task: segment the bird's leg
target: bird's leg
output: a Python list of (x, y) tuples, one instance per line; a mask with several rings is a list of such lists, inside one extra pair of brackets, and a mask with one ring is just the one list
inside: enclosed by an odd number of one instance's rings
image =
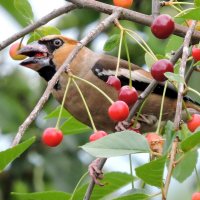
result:
[(118, 131), (122, 131), (126, 130), (132, 126), (130, 125), (134, 124), (132, 122), (122, 121), (120, 123), (119, 121), (115, 127), (115, 130)]
[(102, 182), (101, 184), (99, 180), (103, 179), (103, 173), (101, 169), (99, 169), (100, 163), (102, 160), (102, 158), (98, 158), (93, 161), (92, 162), (89, 166), (88, 168), (89, 174), (92, 178), (95, 183), (96, 184), (102, 186), (103, 186)]

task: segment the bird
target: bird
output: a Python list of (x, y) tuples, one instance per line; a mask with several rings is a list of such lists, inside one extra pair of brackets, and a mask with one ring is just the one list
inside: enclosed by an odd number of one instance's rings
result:
[[(48, 82), (53, 76), (79, 42), (79, 41), (67, 37), (62, 35), (48, 35), (21, 48), (18, 53), (29, 57), (19, 64), (35, 71)], [(96, 86), (110, 97), (115, 102), (118, 98), (118, 91), (107, 83), (108, 77), (115, 75), (117, 62), (117, 58), (110, 55), (97, 53), (86, 47), (83, 47), (79, 52), (70, 65), (70, 73), (76, 76), (88, 81)], [(110, 103), (100, 92), (83, 81), (79, 80), (75, 80), (80, 89), (87, 103), (97, 130), (104, 130), (108, 132), (115, 132), (117, 123), (111, 120), (108, 115), (108, 110)], [(138, 121), (140, 125), (140, 131), (145, 132), (154, 131), (158, 121), (164, 84), (159, 82), (155, 89), (148, 97)], [(129, 66), (127, 61), (121, 59), (120, 62), (118, 76), (122, 85), (128, 85), (130, 77), (133, 85), (139, 94), (146, 89), (153, 79), (151, 73), (136, 65), (131, 63), (131, 78), (129, 71)], [(81, 122), (91, 127), (91, 122), (87, 114), (85, 106), (75, 85), (72, 82), (69, 87), (66, 99), (64, 103), (64, 108), (71, 113), (71, 115)], [(175, 114), (177, 99), (177, 90), (172, 85), (168, 84), (164, 104), (162, 118), (163, 121), (172, 120)], [(58, 102), (62, 102), (67, 82), (69, 78), (69, 74), (66, 72), (62, 72), (57, 83), (55, 85), (52, 94)], [(200, 113), (200, 107), (198, 103), (193, 101), (187, 96), (184, 97), (186, 107), (190, 113)], [(186, 119), (186, 115), (185, 115), (182, 117)]]

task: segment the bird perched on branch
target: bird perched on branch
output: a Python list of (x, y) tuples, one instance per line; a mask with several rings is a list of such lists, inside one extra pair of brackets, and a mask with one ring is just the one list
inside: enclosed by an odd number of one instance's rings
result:
[[(36, 71), (47, 81), (49, 81), (78, 43), (78, 41), (59, 35), (51, 35), (45, 37), (22, 48), (18, 53), (28, 56), (30, 57), (20, 63), (22, 65)], [(92, 83), (105, 92), (111, 99), (116, 100), (118, 96), (118, 91), (114, 88), (106, 83), (108, 77), (115, 74), (117, 62), (117, 58), (109, 55), (95, 53), (86, 47), (83, 47), (70, 65), (70, 72), (75, 75)], [(98, 130), (103, 130), (110, 132), (115, 130), (116, 123), (109, 118), (107, 113), (110, 103), (103, 95), (86, 83), (79, 80), (76, 81), (82, 92), (85, 98), (96, 126)], [(163, 84), (158, 84), (151, 95), (148, 97), (139, 120), (141, 127), (141, 131), (150, 131), (154, 130), (159, 116), (161, 100), (163, 91)], [(86, 125), (91, 126), (86, 110), (75, 85), (71, 82), (68, 92), (64, 107), (77, 119)], [(133, 85), (140, 94), (145, 89), (153, 79), (150, 73), (137, 66), (138, 65), (131, 64), (131, 77)], [(167, 89), (166, 94), (163, 112), (163, 120), (173, 119), (176, 107), (176, 102), (177, 94), (174, 88), (169, 85)], [(60, 102), (62, 102), (63, 96), (69, 76), (67, 72), (63, 72), (55, 86), (53, 92), (53, 96)], [(128, 61), (120, 60), (120, 67), (118, 77), (121, 81), (122, 85), (128, 85), (129, 81), (129, 76)], [(186, 97), (186, 105), (191, 112), (200, 112), (200, 107), (188, 99)]]

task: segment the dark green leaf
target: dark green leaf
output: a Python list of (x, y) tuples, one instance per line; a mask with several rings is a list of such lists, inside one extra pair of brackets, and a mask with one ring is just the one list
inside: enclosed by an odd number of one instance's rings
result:
[(31, 33), (30, 37), (27, 42), (28, 43), (32, 43), (30, 42), (36, 41), (45, 36), (50, 35), (59, 35), (61, 34), (60, 30), (55, 27), (49, 26), (44, 26), (40, 28), (39, 28), (32, 33)]
[(108, 39), (104, 45), (104, 51), (111, 51), (112, 50), (119, 45), (120, 39), (120, 34), (115, 34), (113, 35)]
[(98, 157), (106, 157), (119, 156), (137, 153), (149, 153), (149, 146), (144, 136), (141, 135), (132, 131), (121, 131), (123, 132), (119, 132), (112, 134), (111, 134), (96, 141), (88, 143), (82, 146), (81, 148), (92, 155)]
[(181, 148), (184, 152), (188, 151), (192, 149), (198, 145), (200, 144), (200, 131), (198, 131), (194, 133), (190, 136), (181, 142), (180, 147), (181, 145)]
[(28, 193), (16, 193), (14, 192), (11, 194), (14, 199), (19, 200), (67, 200), (69, 199), (71, 195), (67, 193), (56, 191), (46, 191), (48, 192), (44, 192)]
[[(121, 188), (125, 186), (130, 183), (133, 179), (133, 178), (130, 174), (119, 172), (109, 172), (111, 173), (106, 173), (102, 182), (105, 184), (104, 187), (95, 186), (93, 191), (92, 193), (91, 200), (94, 200), (101, 199), (104, 197), (117, 191)], [(73, 200), (76, 200), (83, 199), (85, 193), (88, 186), (88, 184), (87, 184), (78, 189), (74, 196)]]
[(200, 7), (196, 8), (195, 8), (187, 12), (187, 13), (180, 16), (179, 17), (186, 19), (200, 20)]
[[(191, 151), (186, 153), (185, 153), (183, 158), (181, 160), (176, 166), (174, 169), (173, 173), (173, 177), (180, 182), (182, 182), (184, 181), (191, 175), (195, 168), (197, 162), (198, 156), (198, 155), (197, 151)], [(181, 153), (180, 157), (182, 155)]]
[(200, 7), (200, 0), (194, 0), (194, 6), (196, 7)]
[(182, 77), (178, 74), (173, 73), (169, 72), (165, 72), (164, 75), (171, 81), (173, 81), (179, 83), (184, 83), (184, 78)]
[(160, 188), (161, 186), (162, 188), (163, 178), (163, 174), (166, 160), (166, 156), (165, 156), (155, 160), (154, 160), (135, 169), (136, 173), (136, 175), (140, 178), (146, 183), (150, 185), (156, 186)]
[(24, 142), (21, 143), (11, 148), (4, 151), (0, 152), (0, 171), (1, 171), (12, 161), (18, 157), (28, 148), (32, 145), (35, 140), (35, 137), (33, 137), (29, 139)]
[(34, 17), (33, 13), (32, 8), (28, 0), (14, 0), (14, 5), (15, 7), (22, 16), (26, 19), (28, 23), (31, 23), (33, 19), (33, 15)]
[[(45, 115), (45, 119), (47, 119), (58, 118), (61, 107), (62, 106), (59, 106), (57, 107), (50, 113), (46, 116)], [(66, 119), (71, 117), (71, 114), (65, 109), (62, 110), (62, 115), (61, 116), (62, 118)]]

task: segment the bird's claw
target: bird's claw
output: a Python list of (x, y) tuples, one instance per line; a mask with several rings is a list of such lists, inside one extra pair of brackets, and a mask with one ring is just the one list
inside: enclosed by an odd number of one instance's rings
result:
[(104, 184), (100, 183), (100, 182), (99, 180), (103, 179), (103, 174), (102, 170), (101, 170), (98, 168), (100, 160), (102, 159), (98, 158), (96, 160), (92, 161), (92, 162), (89, 166), (88, 168), (89, 174), (92, 178), (95, 183), (96, 184), (100, 186), (104, 186)]
[(115, 127), (115, 130), (118, 131), (123, 131), (128, 129), (132, 124), (132, 123), (125, 121), (121, 121), (120, 123), (119, 121)]

